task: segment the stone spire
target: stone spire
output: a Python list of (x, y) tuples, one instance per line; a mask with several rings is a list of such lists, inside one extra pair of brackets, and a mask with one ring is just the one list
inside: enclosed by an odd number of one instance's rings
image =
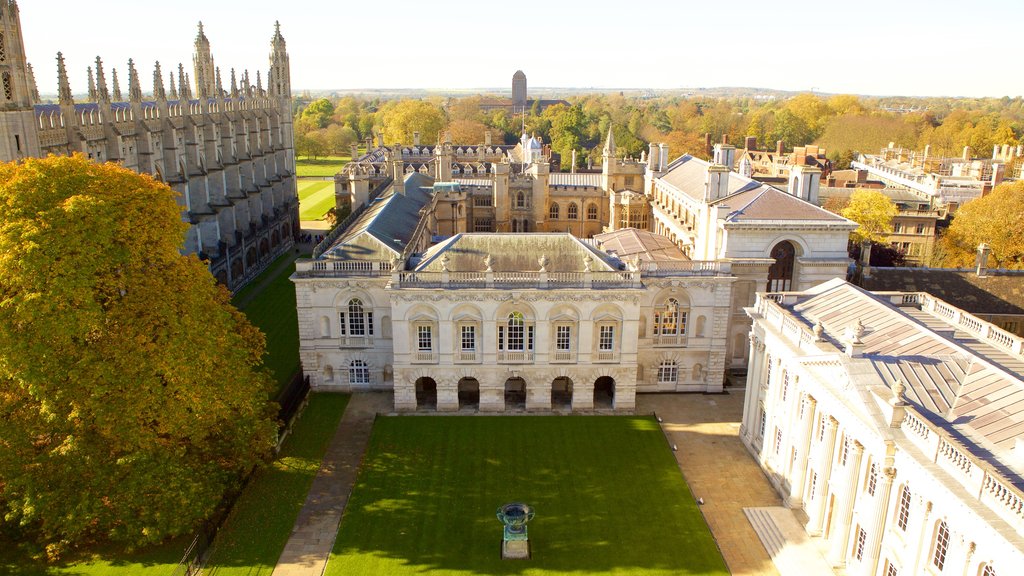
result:
[(30, 63), (26, 63), (28, 76), (27, 80), (29, 84), (31, 101), (33, 104), (41, 102), (32, 66)]
[(142, 98), (142, 92), (136, 68), (132, 59), (129, 59), (128, 64), (129, 99), (132, 102), (141, 102)]
[(220, 68), (216, 66), (215, 73), (215, 89), (216, 91), (215, 96), (221, 99), (224, 95), (224, 91), (222, 81)]
[(96, 60), (96, 89), (97, 101), (102, 102), (110, 102), (110, 95), (107, 86), (101, 58), (97, 55)]
[(87, 100), (90, 102), (97, 102), (97, 90), (92, 68), (91, 66), (87, 68), (88, 78), (88, 96)]
[(190, 100), (190, 92), (188, 80), (184, 69), (183, 64), (179, 63), (178, 68), (178, 88), (179, 98), (182, 100)]
[(237, 82), (235, 69), (231, 67), (230, 76), (230, 94), (231, 98), (236, 99), (239, 97), (239, 91)]
[(603, 151), (603, 156), (613, 157), (616, 153), (616, 145), (613, 133), (612, 127), (610, 125), (609, 128), (608, 133)]
[(191, 83), (190, 78), (188, 73), (186, 72), (184, 76), (184, 82), (180, 85), (184, 88), (180, 91), (182, 92), (182, 97), (187, 100), (192, 100)]
[(174, 100), (178, 100), (179, 98), (177, 90), (173, 72), (169, 72), (169, 95), (170, 99)]
[(250, 82), (248, 69), (246, 69), (243, 74), (242, 80), (244, 95), (248, 98), (252, 98), (252, 86)]
[(112, 72), (112, 85), (113, 99), (115, 102), (119, 102), (123, 101), (123, 98), (119, 83), (117, 72), (116, 68), (113, 68), (111, 74)]
[(153, 79), (153, 91), (154, 99), (159, 100), (167, 100), (160, 63), (156, 61)]
[(205, 98), (215, 95), (215, 88), (214, 73), (215, 67), (209, 41), (205, 35), (201, 20), (198, 24), (198, 32), (195, 41), (195, 51), (193, 59), (194, 67), (194, 76), (197, 98)]
[(59, 103), (63, 105), (67, 104), (68, 105), (73, 104), (73, 98), (62, 53), (58, 52), (57, 56), (58, 78), (58, 89)]
[(256, 94), (261, 96), (262, 94), (263, 96), (263, 90), (261, 77), (261, 73), (258, 69), (257, 71), (257, 75)]

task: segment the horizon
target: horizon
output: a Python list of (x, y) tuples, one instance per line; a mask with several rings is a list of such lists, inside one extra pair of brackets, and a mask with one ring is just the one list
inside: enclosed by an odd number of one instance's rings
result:
[[(913, 98), (997, 98), (1022, 96), (1024, 90), (999, 58), (978, 55), (1006, 53), (1006, 44), (997, 33), (966, 34), (961, 22), (964, 9), (947, 0), (900, 5), (870, 0), (853, 11), (839, 7), (785, 11), (750, 0), (741, 0), (726, 11), (705, 5), (652, 4), (634, 10), (603, 3), (576, 10), (577, 1), (545, 6), (545, 19), (531, 18), (529, 26), (521, 26), (500, 7), (445, 0), (431, 4), (428, 10), (410, 0), (393, 0), (393, 11), (409, 10), (415, 16), (386, 19), (383, 26), (361, 26), (361, 22), (380, 23), (377, 6), (310, 6), (305, 12), (281, 13), (278, 3), (256, 0), (236, 7), (185, 0), (160, 15), (161, 26), (118, 26), (138, 10), (137, 4), (123, 0), (108, 0), (103, 10), (83, 11), (71, 0), (53, 0), (47, 3), (24, 2), (20, 8), (26, 52), (42, 94), (56, 94), (56, 52), (64, 52), (73, 93), (86, 93), (86, 69), (101, 55), (110, 83), (112, 68), (117, 68), (123, 88), (127, 83), (127, 59), (134, 58), (144, 92), (151, 92), (153, 63), (159, 59), (166, 74), (182, 62), (190, 73), (197, 23), (202, 20), (215, 60), (227, 82), (231, 69), (265, 72), (274, 22), (279, 21), (291, 57), (292, 92), (419, 90), (431, 92), (509, 89), (513, 72), (523, 69), (533, 90), (615, 91), (626, 90), (674, 91), (747, 88), (766, 91)], [(980, 0), (971, 10), (978, 15), (998, 14), (1005, 23), (1024, 19), (1024, 5), (1001, 0)], [(786, 42), (786, 29), (804, 32), (796, 41)], [(53, 18), (51, 14), (74, 11), (75, 18)], [(451, 38), (434, 39), (436, 30), (451, 32)], [(724, 18), (726, 26), (707, 26), (715, 18)], [(897, 38), (899, 42), (867, 38)]]

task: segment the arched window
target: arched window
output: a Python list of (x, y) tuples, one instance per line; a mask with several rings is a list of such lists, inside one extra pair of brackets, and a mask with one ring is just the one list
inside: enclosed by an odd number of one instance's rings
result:
[(587, 207), (587, 216), (586, 216), (588, 220), (597, 220), (599, 216), (598, 212), (598, 208), (596, 204), (590, 203)]
[(525, 196), (523, 192), (518, 192), (516, 198), (516, 208), (525, 208), (526, 206)]
[(769, 267), (768, 278), (767, 291), (771, 292), (788, 291), (792, 289), (793, 272), (796, 252), (793, 244), (788, 241), (782, 241), (775, 245), (771, 250), (770, 257), (776, 261)]
[(369, 369), (367, 364), (364, 360), (360, 360), (352, 360), (349, 367), (349, 382), (354, 385), (358, 384), (367, 385), (370, 383), (369, 374)]
[(872, 462), (869, 469), (866, 489), (869, 495), (874, 496), (876, 491), (877, 486), (878, 474), (878, 466), (876, 462)]
[(578, 208), (576, 203), (570, 203), (567, 209), (567, 219), (574, 220), (578, 219)]
[(665, 305), (655, 311), (653, 319), (653, 334), (661, 340), (674, 339), (685, 335), (688, 312), (682, 308), (678, 300), (674, 298), (669, 298)]
[(939, 570), (943, 570), (950, 538), (950, 533), (946, 521), (940, 522), (936, 531), (932, 561), (933, 565)]
[(521, 352), (534, 350), (534, 325), (526, 320), (522, 312), (515, 311), (508, 314), (504, 321), (498, 325), (498, 350), (504, 352)]
[(678, 366), (674, 360), (663, 360), (659, 366), (658, 375), (658, 380), (659, 384), (676, 384), (678, 380)]
[(366, 310), (361, 300), (357, 298), (353, 298), (348, 302), (347, 309), (340, 313), (340, 320), (342, 335), (357, 337), (373, 336), (373, 315), (372, 311)]
[(986, 564), (981, 571), (981, 576), (996, 576), (996, 572), (991, 564)]
[(549, 210), (549, 219), (559, 219), (559, 205), (556, 203), (552, 203)]
[(897, 518), (897, 525), (901, 530), (906, 531), (908, 525), (911, 501), (911, 494), (908, 486), (904, 485), (901, 490), (900, 496), (899, 507)]

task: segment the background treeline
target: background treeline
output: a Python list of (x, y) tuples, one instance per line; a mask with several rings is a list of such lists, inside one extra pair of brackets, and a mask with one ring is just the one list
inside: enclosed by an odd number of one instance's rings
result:
[(562, 158), (562, 167), (567, 170), (572, 151), (576, 149), (578, 166), (597, 165), (608, 129), (613, 131), (620, 152), (636, 156), (651, 142), (668, 143), (672, 157), (687, 153), (706, 158), (704, 135), (709, 133), (714, 143), (727, 134), (731, 143), (741, 146), (745, 136), (756, 136), (761, 149), (774, 149), (777, 140), (782, 140), (787, 148), (814, 143), (823, 147), (838, 168), (845, 168), (856, 152), (874, 153), (892, 141), (898, 146), (920, 149), (930, 144), (933, 155), (959, 156), (967, 145), (979, 156), (988, 156), (995, 144), (1020, 144), (1024, 135), (1024, 98), (978, 99), (927, 98), (909, 99), (880, 98), (846, 95), (824, 96), (806, 93), (786, 99), (760, 100), (750, 98), (670, 97), (643, 98), (604, 93), (570, 98), (569, 105), (556, 105), (540, 111), (536, 105), (523, 116), (500, 110), (484, 111), (481, 97), (383, 100), (357, 97), (325, 98), (298, 104), (295, 125), (297, 153), (302, 156), (346, 155), (350, 145), (381, 132), (388, 143), (412, 144), (414, 132), (420, 132), (422, 144), (436, 143), (439, 131), (450, 131), (454, 143), (482, 144), (485, 130), (492, 133), (493, 143), (516, 143), (522, 131), (542, 137)]

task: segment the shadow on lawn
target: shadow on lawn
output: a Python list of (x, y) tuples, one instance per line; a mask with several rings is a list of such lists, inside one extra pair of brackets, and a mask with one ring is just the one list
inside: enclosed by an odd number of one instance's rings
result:
[[(411, 574), (426, 571), (472, 574), (606, 573), (726, 574), (725, 564), (654, 419), (633, 417), (399, 417), (379, 418), (326, 574), (371, 573)], [(533, 559), (524, 563), (500, 560), (501, 523), (495, 517), (497, 506), (518, 499), (535, 507), (537, 516), (529, 525)]]

